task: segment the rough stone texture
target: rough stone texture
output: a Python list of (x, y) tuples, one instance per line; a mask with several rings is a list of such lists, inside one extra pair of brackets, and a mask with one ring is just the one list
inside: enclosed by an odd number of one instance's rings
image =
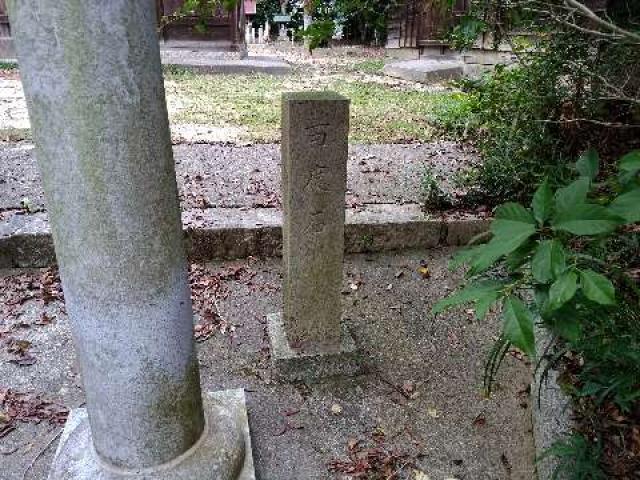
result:
[(256, 480), (251, 449), (251, 442), (244, 393), (243, 389), (237, 389), (205, 394), (203, 403), (207, 423), (203, 435), (191, 449), (169, 463), (155, 468), (133, 472), (107, 468), (97, 455), (93, 446), (89, 424), (87, 410), (81, 409), (72, 410), (60, 439), (48, 480), (192, 480), (196, 479), (211, 480)]
[(413, 248), (430, 248), (438, 246), (441, 242), (446, 224), (427, 215), (415, 203), (405, 205), (370, 205), (361, 210), (347, 210), (345, 230), (345, 251), (351, 253), (361, 253), (391, 250), (399, 250)]
[(342, 277), (344, 248), (345, 200), (347, 171), (349, 116), (349, 100), (331, 92), (302, 92), (283, 95), (282, 132), (282, 189), (284, 217), (283, 234), (283, 254), (285, 274), (283, 282), (284, 302), (283, 321), (290, 347), (306, 352), (315, 352), (337, 348), (341, 342), (341, 323), (340, 288)]
[[(547, 449), (551, 447), (554, 443), (570, 433), (573, 425), (572, 417), (572, 410), (570, 398), (562, 390), (558, 383), (558, 373), (554, 368), (549, 369), (545, 378), (541, 382), (543, 372), (548, 366), (547, 360), (543, 359), (538, 367), (532, 386), (532, 406), (533, 428), (536, 457), (541, 457)], [(537, 480), (547, 480), (552, 478), (558, 460), (550, 456), (536, 463)], [(546, 345), (550, 340), (548, 333), (538, 328), (536, 332), (536, 346), (538, 351), (545, 351)]]
[(171, 461), (190, 449), (203, 433), (204, 423), (198, 368), (192, 333), (193, 323), (174, 167), (157, 37), (154, 1), (113, 0), (109, 2), (70, 0), (54, 2), (23, 0), (10, 3), (11, 22), (51, 221), (55, 247), (82, 371), (93, 444), (100, 457), (113, 466), (129, 469), (147, 468)]
[(383, 71), (386, 75), (412, 81), (424, 83), (433, 83), (462, 78), (464, 71), (464, 64), (457, 60), (425, 58), (417, 60), (408, 60), (389, 63), (384, 66)]
[[(344, 314), (370, 370), (355, 377), (333, 377), (308, 384), (278, 382), (271, 359), (265, 315), (282, 310), (281, 261), (276, 259), (215, 262), (208, 265), (213, 283), (215, 276), (242, 267), (248, 272), (240, 278), (228, 277), (221, 283), (227, 293), (218, 297), (219, 310), (224, 319), (235, 326), (235, 331), (219, 332), (198, 346), (203, 391), (244, 388), (246, 392), (256, 477), (263, 480), (340, 480), (347, 475), (329, 472), (327, 466), (333, 459), (347, 460), (350, 439), (371, 441), (372, 432), (383, 433), (386, 445), (399, 453), (420, 454), (415, 468), (432, 480), (533, 480), (534, 454), (531, 420), (531, 400), (527, 392), (531, 381), (531, 367), (514, 356), (506, 356), (493, 396), (488, 399), (481, 391), (484, 362), (502, 325), (499, 316), (490, 315), (480, 323), (463, 309), (432, 317), (429, 312), (434, 303), (460, 284), (462, 273), (448, 271), (451, 248), (377, 254), (349, 255), (345, 256), (342, 303)], [(8, 362), (12, 355), (0, 347), (0, 384), (21, 391), (36, 391), (71, 408), (82, 405), (84, 398), (78, 375), (67, 314), (58, 311), (58, 301), (44, 305), (35, 298), (20, 306), (25, 312), (13, 321), (1, 313), (4, 297), (13, 289), (0, 287), (0, 323), (32, 324), (31, 328), (17, 327), (14, 335), (30, 342), (38, 363), (26, 368)], [(46, 421), (36, 424), (19, 422), (17, 430), (0, 440), (0, 451), (18, 449), (14, 455), (0, 455), (0, 479), (23, 480), (23, 472), (35, 458), (34, 467), (26, 474), (26, 480), (45, 480), (57, 443), (45, 450), (45, 445), (56, 433)], [(44, 311), (57, 318), (46, 326), (33, 325)], [(415, 387), (415, 395), (407, 400), (398, 390), (404, 385)], [(422, 477), (405, 468), (399, 480), (415, 480)], [(424, 279), (418, 271), (422, 262), (429, 267), (432, 277)], [(28, 273), (24, 271), (0, 272), (0, 283), (8, 278), (4, 275)], [(334, 403), (343, 407), (339, 416), (331, 412)]]
[(462, 217), (463, 218), (453, 219), (447, 222), (446, 244), (454, 246), (464, 246), (479, 235), (489, 230), (491, 220), (486, 218), (476, 218), (470, 217), (466, 218)]
[(358, 350), (351, 334), (348, 330), (345, 318), (341, 325), (341, 334), (340, 345), (326, 348), (319, 352), (309, 353), (292, 349), (288, 341), (283, 320), (282, 314), (269, 314), (267, 318), (267, 325), (270, 341), (272, 359), (279, 378), (289, 381), (297, 381), (314, 382), (319, 379), (341, 375), (346, 376), (353, 376), (363, 371), (363, 359)]

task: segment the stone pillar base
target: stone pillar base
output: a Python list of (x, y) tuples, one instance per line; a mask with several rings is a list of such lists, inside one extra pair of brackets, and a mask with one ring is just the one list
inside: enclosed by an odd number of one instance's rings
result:
[(76, 409), (71, 412), (60, 441), (48, 480), (255, 480), (255, 476), (244, 390), (238, 389), (205, 394), (203, 400), (207, 425), (203, 436), (190, 450), (171, 462), (155, 467), (138, 471), (122, 470), (106, 464), (99, 459), (93, 446), (86, 408)]
[(289, 344), (284, 327), (282, 313), (267, 315), (267, 324), (271, 348), (271, 360), (279, 375), (286, 381), (310, 381), (333, 376), (353, 376), (362, 372), (363, 368), (361, 358), (353, 339), (343, 323), (342, 342), (338, 349), (329, 349), (315, 353), (302, 353), (295, 350)]

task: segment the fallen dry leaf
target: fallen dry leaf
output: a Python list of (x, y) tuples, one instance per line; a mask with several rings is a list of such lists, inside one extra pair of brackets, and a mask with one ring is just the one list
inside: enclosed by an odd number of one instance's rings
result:
[(419, 470), (413, 470), (413, 473), (412, 480), (431, 480), (431, 478), (425, 473)]
[(418, 268), (418, 272), (424, 280), (430, 277), (431, 275), (429, 268), (425, 266), (422, 266)]

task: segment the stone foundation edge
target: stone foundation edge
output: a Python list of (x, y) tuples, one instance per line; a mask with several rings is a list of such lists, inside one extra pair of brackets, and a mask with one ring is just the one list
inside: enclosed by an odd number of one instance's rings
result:
[[(477, 218), (447, 219), (433, 219), (422, 213), (417, 205), (377, 206), (374, 211), (348, 212), (345, 228), (345, 253), (374, 253), (398, 250), (419, 249), (466, 245), (473, 237), (488, 230), (490, 220)], [(187, 251), (190, 261), (201, 262), (218, 259), (224, 260), (251, 257), (279, 257), (282, 252), (281, 212), (271, 209), (260, 211), (236, 212), (237, 209), (211, 209), (205, 212), (206, 217), (202, 225), (190, 225), (190, 212), (183, 213), (183, 221), (187, 226), (184, 231)], [(56, 261), (52, 238), (45, 213), (36, 213), (31, 215), (12, 214), (0, 222), (0, 268), (41, 268), (55, 265)]]
[[(227, 455), (224, 442), (212, 435), (207, 438), (202, 438), (194, 447), (194, 451), (186, 453), (181, 457), (167, 464), (138, 473), (127, 472), (123, 473), (103, 468), (91, 443), (88, 425), (88, 416), (86, 408), (79, 408), (71, 411), (59, 441), (54, 458), (48, 480), (162, 480), (217, 480), (221, 478), (237, 480), (256, 480), (245, 394), (243, 389), (203, 393), (203, 402), (206, 416), (213, 418), (217, 405), (222, 405), (233, 419), (244, 442), (244, 458), (238, 475), (232, 477), (228, 475), (221, 477), (217, 468), (220, 464), (215, 459)], [(215, 427), (209, 426), (209, 433), (220, 432)]]
[[(532, 419), (536, 459), (540, 458), (555, 442), (562, 439), (572, 431), (572, 407), (570, 398), (562, 390), (558, 383), (558, 372), (551, 368), (541, 384), (542, 375), (547, 365), (546, 360), (542, 358), (531, 386), (532, 398)], [(552, 457), (548, 457), (536, 462), (537, 480), (547, 480), (552, 478), (558, 462)], [(544, 352), (550, 339), (548, 335), (544, 330), (537, 328), (535, 333), (536, 337), (536, 348), (538, 352)]]

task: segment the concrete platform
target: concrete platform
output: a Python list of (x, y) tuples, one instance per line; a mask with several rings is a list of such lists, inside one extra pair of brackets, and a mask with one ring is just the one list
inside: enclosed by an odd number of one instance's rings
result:
[(234, 74), (245, 74), (260, 73), (274, 75), (285, 75), (291, 72), (291, 65), (277, 57), (253, 56), (245, 56), (236, 52), (222, 52), (209, 50), (182, 48), (161, 48), (161, 57), (163, 65), (167, 65), (186, 68), (207, 73)]
[[(488, 230), (490, 220), (470, 215), (436, 219), (421, 211), (419, 205), (368, 205), (359, 210), (346, 210), (345, 253), (368, 253), (419, 248), (429, 248), (466, 245), (473, 237)], [(280, 256), (282, 251), (282, 212), (273, 208), (250, 209), (242, 208), (213, 208), (204, 210), (191, 210), (182, 212), (187, 252), (191, 261), (246, 258), (251, 256), (264, 257)], [(25, 215), (20, 212), (9, 212), (0, 222), (0, 268), (39, 268), (54, 265), (56, 261), (52, 237), (46, 212)]]
[(445, 59), (424, 58), (417, 60), (408, 60), (389, 63), (383, 68), (383, 72), (389, 76), (406, 80), (415, 81), (428, 84), (457, 79), (461, 78), (464, 74), (464, 66), (463, 62), (453, 59)]
[[(247, 147), (216, 145), (176, 145), (174, 149), (184, 228), (190, 258), (194, 261), (280, 255), (282, 242), (282, 217), (280, 193), (280, 153), (278, 145), (258, 145)], [(475, 153), (451, 142), (436, 142), (423, 145), (351, 145), (348, 164), (345, 241), (346, 251), (350, 253), (386, 251), (413, 248), (431, 248), (441, 245), (463, 245), (488, 227), (488, 221), (480, 216), (458, 214), (451, 216), (424, 213), (420, 207), (422, 173), (427, 164), (445, 181), (455, 177), (455, 172), (475, 162)], [(20, 144), (5, 144), (0, 152), (0, 206), (0, 267), (41, 267), (52, 265), (55, 261), (45, 202), (33, 146), (24, 142)], [(26, 212), (21, 205), (24, 198), (28, 199), (31, 212)]]

